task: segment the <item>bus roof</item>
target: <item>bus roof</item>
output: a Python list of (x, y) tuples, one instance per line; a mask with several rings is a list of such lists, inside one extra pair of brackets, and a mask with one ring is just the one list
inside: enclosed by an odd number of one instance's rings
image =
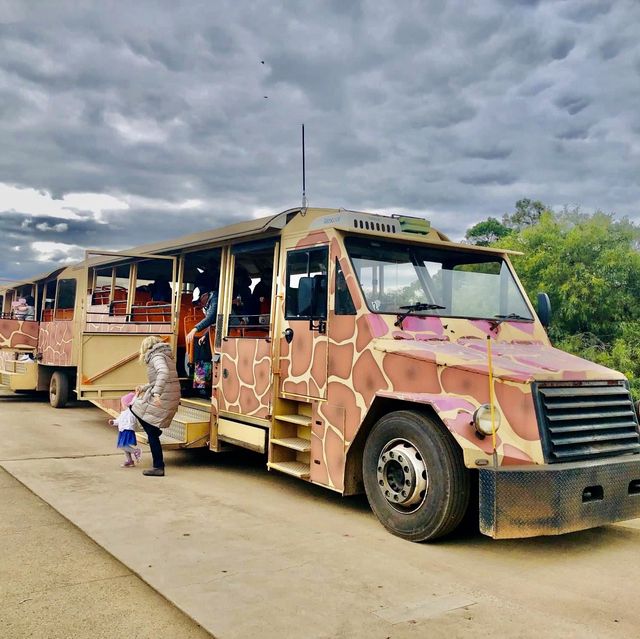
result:
[(55, 269), (46, 271), (37, 275), (31, 277), (27, 279), (20, 280), (4, 279), (0, 278), (0, 295), (7, 291), (18, 288), (25, 285), (34, 284), (57, 276), (62, 271), (69, 266), (73, 266), (70, 264)]
[[(395, 215), (391, 216), (343, 209), (315, 208), (304, 209), (292, 208), (271, 216), (258, 218), (159, 242), (141, 245), (120, 251), (104, 252), (97, 249), (87, 251), (96, 255), (87, 261), (88, 266), (118, 262), (134, 255), (160, 255), (185, 251), (222, 242), (281, 230), (294, 218), (298, 217), (298, 224), (306, 226), (310, 230), (329, 228), (372, 235), (401, 236), (420, 242), (431, 243), (497, 254), (521, 254), (516, 251), (456, 243), (451, 241), (446, 235), (430, 226), (426, 220)], [(66, 268), (76, 267), (83, 262), (66, 265), (30, 278), (5, 284), (0, 279), (0, 292), (54, 277)], [(423, 222), (424, 229), (422, 233), (414, 231), (420, 224), (412, 224), (412, 220)], [(301, 223), (301, 218), (307, 218), (308, 224)], [(412, 226), (414, 230), (410, 232), (404, 229)], [(381, 226), (389, 230), (381, 233)]]

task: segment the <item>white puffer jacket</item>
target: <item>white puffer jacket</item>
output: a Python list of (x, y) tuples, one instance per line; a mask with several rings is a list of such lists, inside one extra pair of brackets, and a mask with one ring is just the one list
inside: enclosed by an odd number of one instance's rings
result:
[[(142, 391), (131, 406), (131, 410), (140, 420), (163, 429), (170, 425), (177, 411), (180, 399), (180, 385), (174, 359), (171, 352), (171, 347), (165, 343), (157, 343), (145, 355), (144, 360), (147, 366), (148, 384), (142, 387)], [(159, 404), (153, 403), (156, 401), (152, 394), (159, 394)]]

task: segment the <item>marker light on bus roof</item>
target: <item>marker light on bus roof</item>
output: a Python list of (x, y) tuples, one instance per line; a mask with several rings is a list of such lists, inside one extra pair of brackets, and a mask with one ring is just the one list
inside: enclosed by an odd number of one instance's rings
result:
[(398, 215), (397, 218), (402, 232), (421, 234), (425, 235), (428, 234), (431, 228), (428, 220), (421, 218), (411, 217)]

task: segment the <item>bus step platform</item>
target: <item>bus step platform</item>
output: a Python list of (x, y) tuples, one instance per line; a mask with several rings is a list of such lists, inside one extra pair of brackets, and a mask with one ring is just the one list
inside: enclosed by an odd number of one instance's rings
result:
[(290, 438), (272, 439), (271, 444), (291, 449), (302, 452), (309, 452), (311, 449), (311, 444), (310, 440), (304, 438), (298, 437), (288, 437)]
[(309, 479), (310, 476), (309, 465), (301, 462), (293, 461), (286, 461), (282, 462), (269, 462), (267, 467), (271, 470), (276, 470), (296, 477), (302, 479)]
[[(197, 402), (181, 399), (178, 410), (169, 427), (163, 430), (160, 441), (164, 449), (189, 448), (198, 448), (208, 446), (210, 435), (210, 403), (209, 410), (203, 409)], [(138, 440), (142, 443), (148, 443), (146, 432), (138, 433)]]

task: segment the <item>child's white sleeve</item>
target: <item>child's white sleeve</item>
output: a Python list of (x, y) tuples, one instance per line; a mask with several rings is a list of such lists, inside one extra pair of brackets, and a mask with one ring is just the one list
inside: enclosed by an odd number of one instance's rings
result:
[(137, 419), (130, 410), (126, 410), (121, 413), (119, 417), (121, 426), (124, 431), (124, 429), (131, 430), (135, 430), (136, 425), (137, 423)]

